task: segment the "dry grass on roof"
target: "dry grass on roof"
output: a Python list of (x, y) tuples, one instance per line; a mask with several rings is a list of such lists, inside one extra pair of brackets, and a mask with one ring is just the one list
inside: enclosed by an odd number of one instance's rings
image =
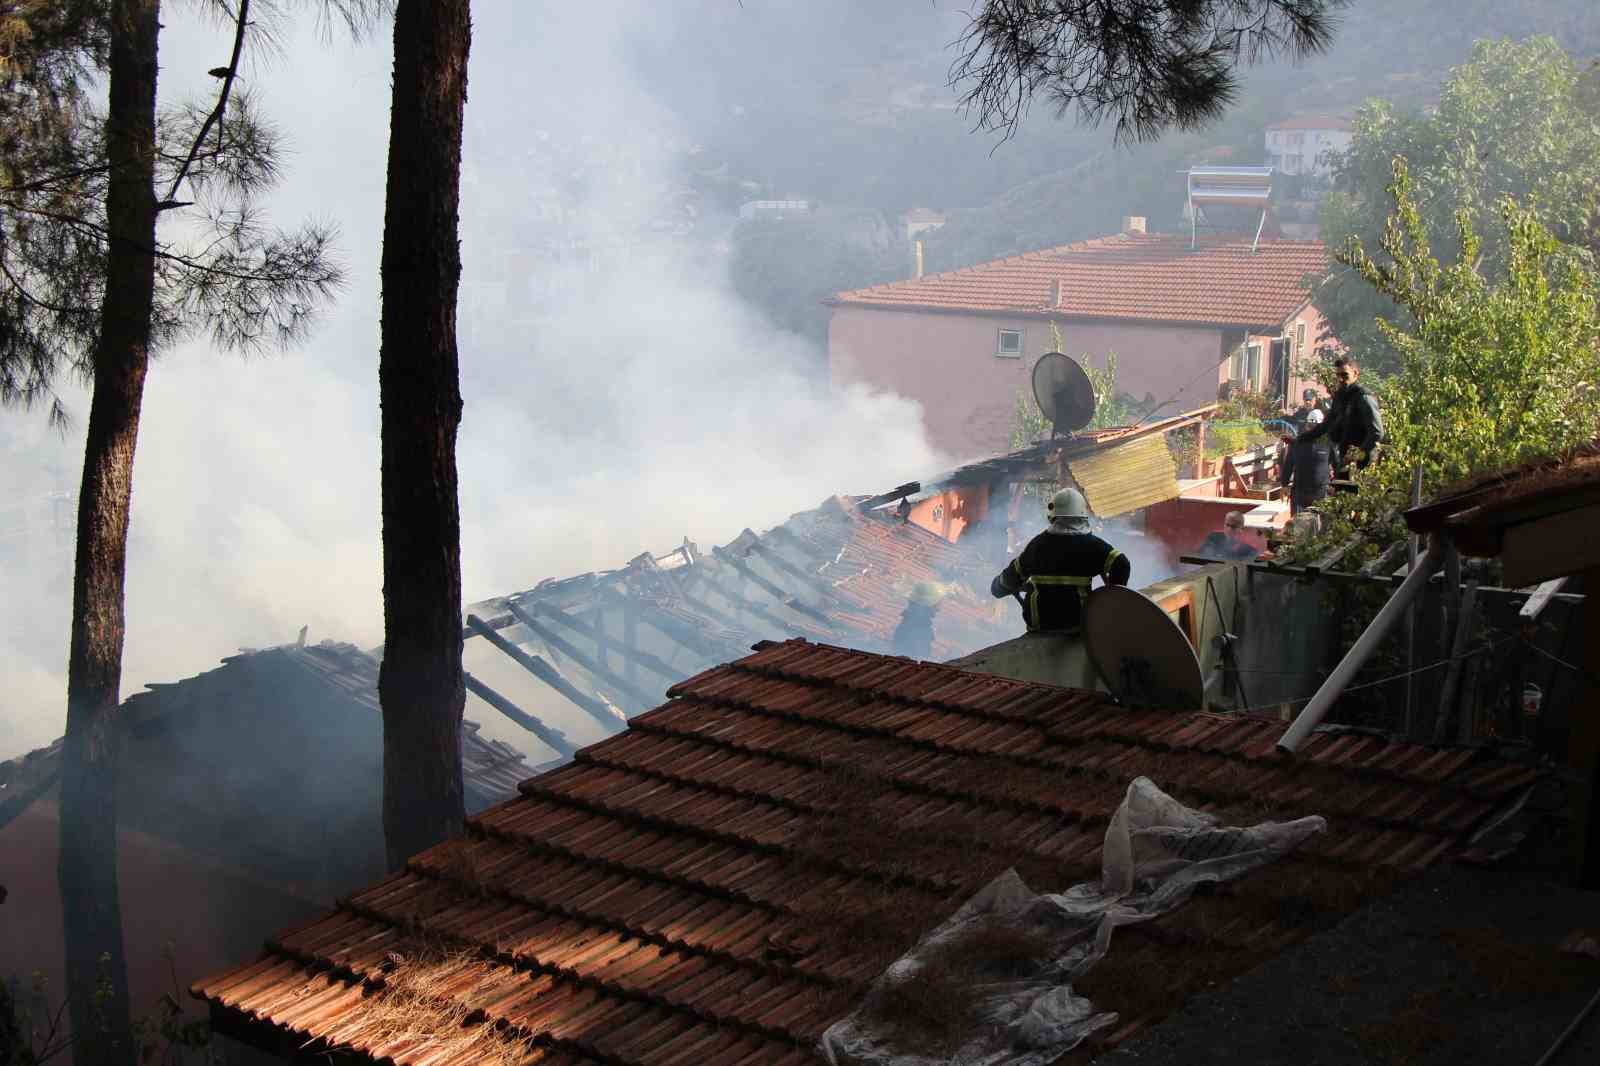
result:
[(1492, 507), (1501, 502), (1538, 494), (1600, 477), (1600, 439), (1578, 445), (1559, 453), (1516, 466), (1465, 478), (1444, 487), (1433, 496), (1436, 502), (1447, 501), (1453, 497), (1489, 493), (1498, 488), (1505, 490), (1499, 495), (1474, 505)]
[(482, 1011), (468, 1007), (474, 987), (487, 979), (501, 979), (505, 973), (470, 951), (455, 950), (423, 941), (415, 941), (387, 956), (381, 983), (358, 1014), (359, 1021), (336, 1034), (337, 1043), (379, 1060), (402, 1046), (410, 1046), (412, 1056), (457, 1061), (469, 1056), (485, 1066), (519, 1066), (537, 1053), (531, 1041), (520, 1033), (492, 1024)]

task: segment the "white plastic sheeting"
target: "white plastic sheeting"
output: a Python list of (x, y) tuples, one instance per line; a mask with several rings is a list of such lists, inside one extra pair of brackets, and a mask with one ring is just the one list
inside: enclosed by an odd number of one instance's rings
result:
[[(1314, 833), (1325, 831), (1327, 822), (1319, 816), (1243, 828), (1220, 826), (1214, 816), (1183, 806), (1144, 777), (1134, 779), (1106, 831), (1100, 884), (1080, 884), (1061, 894), (1035, 894), (1012, 869), (997, 877), (881, 975), (861, 1008), (826, 1030), (820, 1048), (832, 1066), (1044, 1066), (1117, 1018), (1073, 993), (1071, 984), (1105, 955), (1114, 928), (1154, 918), (1182, 904), (1200, 883), (1230, 881), (1293, 850)], [(935, 1056), (906, 1047), (893, 1031), (874, 1021), (872, 1005), (976, 928), (997, 925), (1038, 938), (1041, 947), (1026, 976), (971, 986), (979, 1021), (970, 1038), (952, 1053)]]

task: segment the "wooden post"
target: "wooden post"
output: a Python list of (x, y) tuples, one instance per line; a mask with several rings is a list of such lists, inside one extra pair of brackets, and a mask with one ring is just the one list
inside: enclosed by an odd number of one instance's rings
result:
[[(1462, 671), (1462, 663), (1476, 611), (1476, 583), (1468, 583), (1461, 596), (1448, 647), (1449, 659), (1442, 688), (1433, 736), (1434, 744), (1443, 744), (1448, 739), (1453, 715), (1456, 710), (1459, 681)], [(1445, 592), (1447, 609), (1453, 599), (1447, 587)]]
[(1600, 813), (1596, 809), (1597, 794), (1600, 790), (1600, 676), (1600, 575), (1600, 565), (1584, 571), (1583, 653), (1576, 662), (1583, 670), (1578, 688), (1581, 697), (1574, 701), (1571, 711), (1567, 766), (1577, 775), (1578, 781), (1571, 791), (1573, 810), (1573, 845), (1580, 889), (1600, 890)]
[[(623, 608), (623, 643), (630, 651), (636, 653), (638, 641), (637, 632), (637, 613), (630, 604)], [(630, 654), (625, 657), (625, 674), (627, 682), (631, 685), (638, 685), (638, 667), (635, 656)], [(601, 641), (603, 628), (603, 614), (597, 612), (595, 617), (597, 646)]]
[[(1408, 608), (1405, 623), (1405, 639), (1406, 651), (1405, 666), (1407, 673), (1405, 684), (1405, 734), (1408, 739), (1416, 739), (1414, 711), (1416, 680), (1412, 673), (1415, 669), (1415, 643), (1417, 610), (1414, 604)], [(1414, 509), (1420, 505), (1421, 501), (1423, 471), (1420, 463), (1413, 471), (1410, 506)], [(1412, 532), (1407, 541), (1408, 574), (1417, 564), (1419, 546), (1419, 536)]]

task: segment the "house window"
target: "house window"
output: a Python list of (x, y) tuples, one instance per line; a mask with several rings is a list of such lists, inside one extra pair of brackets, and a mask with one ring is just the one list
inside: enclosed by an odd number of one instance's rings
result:
[(1000, 329), (998, 336), (997, 357), (1019, 358), (1023, 353), (1023, 331), (1019, 329)]
[(1295, 335), (1296, 339), (1295, 346), (1295, 351), (1302, 354), (1305, 348), (1307, 327), (1305, 323), (1301, 322), (1296, 325)]
[(1259, 372), (1262, 346), (1258, 343), (1250, 343), (1239, 348), (1233, 355), (1230, 372), (1230, 379), (1239, 387), (1254, 390)]

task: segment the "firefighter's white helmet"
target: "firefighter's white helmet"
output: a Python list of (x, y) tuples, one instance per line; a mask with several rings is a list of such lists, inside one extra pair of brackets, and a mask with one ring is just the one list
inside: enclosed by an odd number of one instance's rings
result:
[(1084, 495), (1075, 488), (1063, 488), (1056, 493), (1047, 506), (1047, 510), (1052, 520), (1064, 518), (1088, 518), (1090, 513)]

